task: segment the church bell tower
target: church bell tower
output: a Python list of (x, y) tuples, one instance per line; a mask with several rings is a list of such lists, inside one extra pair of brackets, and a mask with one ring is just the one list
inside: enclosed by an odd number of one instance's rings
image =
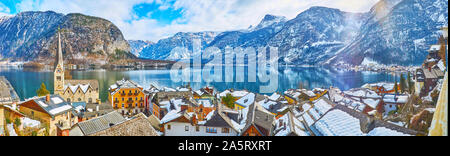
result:
[(61, 37), (60, 33), (61, 31), (59, 27), (58, 29), (58, 49), (56, 58), (55, 62), (54, 73), (54, 94), (57, 94), (62, 95), (64, 92), (64, 67), (62, 50), (61, 43)]

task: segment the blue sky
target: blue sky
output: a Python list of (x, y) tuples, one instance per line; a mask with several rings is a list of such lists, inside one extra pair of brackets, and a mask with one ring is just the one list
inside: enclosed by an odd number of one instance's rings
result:
[(353, 12), (367, 12), (378, 0), (0, 0), (0, 16), (9, 15), (14, 15), (20, 12), (27, 11), (44, 11), (51, 10), (57, 12), (66, 14), (71, 13), (78, 13), (105, 18), (111, 21), (121, 29), (126, 39), (133, 39), (148, 40), (156, 42), (160, 39), (168, 37), (178, 32), (220, 31), (243, 29), (247, 28), (251, 25), (256, 25), (267, 14), (286, 16), (289, 20), (312, 6), (323, 6), (340, 9), (344, 11)]

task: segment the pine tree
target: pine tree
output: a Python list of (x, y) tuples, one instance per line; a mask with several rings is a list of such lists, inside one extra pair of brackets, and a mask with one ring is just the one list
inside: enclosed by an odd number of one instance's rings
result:
[(400, 88), (402, 93), (404, 93), (406, 90), (406, 84), (407, 86), (406, 81), (403, 74), (401, 74), (400, 77)]
[(234, 106), (235, 99), (231, 94), (227, 94), (226, 96), (222, 98), (222, 100), (223, 104), (224, 104), (228, 107), (232, 109), (234, 109), (235, 105)]
[(414, 87), (414, 83), (411, 78), (411, 72), (408, 72), (407, 79), (409, 93), (412, 94), (413, 93), (415, 88)]
[(395, 80), (394, 91), (395, 89), (395, 93), (397, 96), (398, 92), (398, 87), (397, 80)]
[(46, 89), (46, 85), (43, 83), (42, 83), (40, 88), (35, 92), (37, 92), (37, 96), (42, 97), (40, 96), (45, 96), (51, 93)]

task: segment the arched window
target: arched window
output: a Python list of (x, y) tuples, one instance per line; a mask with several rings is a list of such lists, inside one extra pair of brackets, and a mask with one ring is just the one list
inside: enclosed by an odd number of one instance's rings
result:
[(90, 98), (88, 99), (89, 103), (92, 103), (92, 101), (93, 103), (92, 98)]
[(83, 100), (80, 98), (78, 98), (78, 102), (81, 102)]

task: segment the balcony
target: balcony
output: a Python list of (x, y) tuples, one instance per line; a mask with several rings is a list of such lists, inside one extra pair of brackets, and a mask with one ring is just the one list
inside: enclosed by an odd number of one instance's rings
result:
[(131, 100), (128, 100), (127, 103), (133, 103), (135, 101)]
[(139, 92), (137, 92), (133, 94), (136, 96), (139, 95)]
[(132, 96), (134, 94), (132, 93), (128, 93), (128, 96)]

